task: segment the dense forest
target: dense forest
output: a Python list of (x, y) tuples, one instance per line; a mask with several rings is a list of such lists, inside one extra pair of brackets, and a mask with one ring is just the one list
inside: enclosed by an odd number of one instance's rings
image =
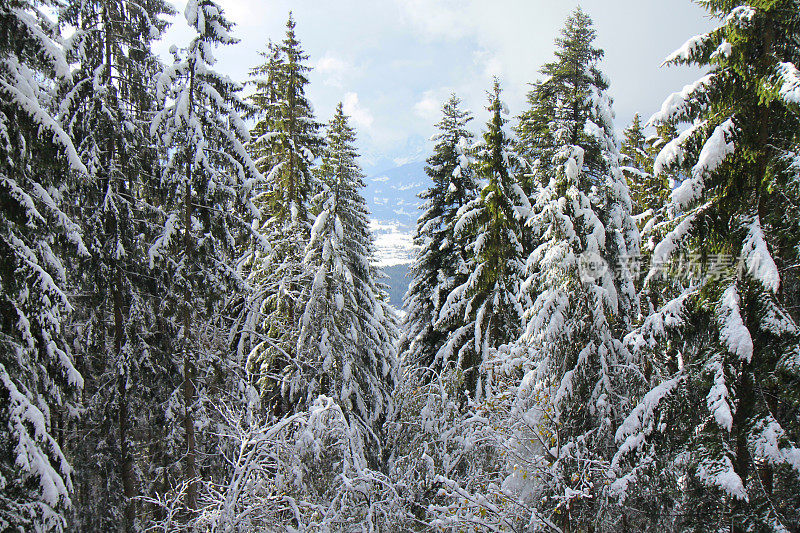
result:
[[(310, 66), (290, 13), (283, 38), (267, 43), (247, 80), (235, 81), (216, 70), (215, 50), (237, 43), (235, 27), (213, 0), (190, 0), (181, 15), (164, 0), (1, 0), (0, 5), (0, 531), (536, 531), (569, 532), (632, 531), (799, 532), (800, 522), (800, 0), (700, 0), (717, 29), (691, 38), (664, 61), (667, 66), (699, 66), (704, 75), (671, 95), (649, 120), (638, 117), (619, 135), (591, 19), (579, 7), (569, 16), (519, 115), (509, 114), (499, 79), (487, 80), (486, 122), (475, 136), (472, 115), (454, 94), (444, 103), (425, 170), (431, 181), (414, 235), (418, 250), (401, 314), (390, 303), (383, 271), (377, 267), (355, 130), (340, 103), (327, 124), (319, 123), (307, 94)], [(163, 60), (152, 49), (176, 15), (184, 17), (196, 34)]]

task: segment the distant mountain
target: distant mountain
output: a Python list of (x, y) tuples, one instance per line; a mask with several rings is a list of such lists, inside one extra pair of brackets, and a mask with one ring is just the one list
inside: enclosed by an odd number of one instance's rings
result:
[(381, 222), (395, 222), (414, 229), (419, 213), (419, 208), (422, 203), (418, 195), (429, 187), (430, 181), (424, 171), (425, 162), (412, 162), (377, 173), (367, 178), (365, 196), (372, 213), (372, 218)]
[(415, 252), (413, 237), (422, 202), (418, 195), (429, 187), (430, 181), (424, 171), (425, 162), (412, 162), (378, 172), (367, 178), (365, 196), (371, 212), (371, 229), (375, 239), (378, 263), (389, 277), (383, 281), (389, 286), (390, 301), (398, 310), (402, 309), (402, 297), (408, 288), (410, 280), (407, 276), (409, 265), (413, 260)]
[(384, 266), (383, 269), (388, 278), (380, 280), (389, 287), (389, 301), (396, 309), (401, 310), (403, 306), (402, 299), (407, 290), (411, 280), (408, 278), (409, 268), (410, 264), (399, 264), (391, 266)]

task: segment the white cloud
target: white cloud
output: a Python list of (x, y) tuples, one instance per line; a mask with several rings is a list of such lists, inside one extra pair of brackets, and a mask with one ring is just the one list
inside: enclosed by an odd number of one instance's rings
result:
[[(494, 74), (500, 77), (505, 96), (514, 114), (521, 112), (525, 106), (525, 95), (529, 89), (528, 84), (540, 78), (539, 68), (546, 62), (552, 60), (555, 47), (553, 42), (576, 3), (536, 0), (395, 0), (402, 21), (424, 39), (437, 43), (458, 42), (473, 53), (474, 69), (464, 71), (461, 78), (450, 82), (457, 87), (469, 105), (476, 105), (475, 95), (482, 95)], [(654, 3), (637, 0), (584, 0), (580, 3), (593, 19), (597, 35), (596, 44), (607, 52), (600, 67), (611, 77), (611, 93), (615, 100), (615, 107), (624, 124), (635, 111), (646, 114), (659, 106), (661, 98), (698, 74), (687, 69), (659, 69), (662, 59), (689, 35), (707, 30), (713, 25), (702, 8), (687, 1), (678, 7), (671, 2)]]
[(345, 84), (345, 78), (351, 77), (355, 73), (356, 69), (350, 62), (337, 56), (329, 50), (315, 63), (314, 67), (323, 78), (323, 83), (335, 87), (342, 88)]
[[(553, 59), (553, 40), (576, 2), (535, 0), (392, 0), (385, 2), (350, 0), (334, 3), (309, 0), (222, 0), (226, 13), (236, 24), (232, 35), (242, 39), (240, 44), (215, 50), (219, 61), (214, 68), (238, 81), (246, 81), (250, 69), (264, 61), (258, 54), (270, 38), (274, 43), (283, 40), (288, 10), (293, 10), (298, 36), (314, 68), (307, 91), (321, 121), (326, 121), (341, 100), (359, 131), (359, 146), (365, 166), (373, 165), (370, 171), (382, 170), (393, 158), (401, 162), (417, 153), (418, 145), (409, 145), (409, 138), (429, 138), (439, 117), (441, 104), (453, 90), (476, 115), (471, 127), (476, 132), (484, 127), (486, 98), (492, 75), (499, 74), (512, 117), (527, 108), (525, 96), (543, 63)], [(595, 20), (599, 46), (607, 50), (602, 67), (611, 79), (618, 127), (624, 127), (635, 110), (646, 115), (659, 108), (664, 97), (701, 74), (686, 68), (659, 69), (662, 59), (691, 35), (705, 30), (714, 22), (704, 17), (704, 10), (692, 2), (643, 2), (639, 0), (581, 0), (581, 5)], [(175, 0), (179, 11), (164, 39), (155, 45), (162, 58), (170, 64), (169, 45), (185, 46), (194, 35), (182, 18), (184, 0)], [(430, 151), (430, 145), (423, 143), (420, 160)]]
[(441, 99), (431, 91), (426, 91), (423, 95), (422, 99), (414, 104), (414, 113), (427, 121), (434, 121), (438, 118), (441, 106)]
[(346, 114), (351, 117), (354, 123), (360, 128), (367, 130), (369, 130), (373, 124), (374, 118), (371, 112), (360, 104), (358, 94), (354, 92), (349, 92), (345, 94), (343, 102), (343, 109)]
[(503, 63), (497, 54), (484, 50), (477, 50), (474, 54), (474, 62), (481, 70), (486, 79), (490, 79), (496, 76), (501, 78), (504, 72)]
[(465, 10), (460, 9), (465, 2), (456, 0), (397, 0), (404, 18), (409, 22), (426, 37), (434, 37), (457, 38), (462, 37), (472, 31), (473, 24), (462, 14)]

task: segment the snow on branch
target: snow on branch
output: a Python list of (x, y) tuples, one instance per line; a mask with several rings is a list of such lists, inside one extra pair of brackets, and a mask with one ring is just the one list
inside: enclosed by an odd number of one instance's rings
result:
[(711, 73), (690, 84), (685, 85), (681, 91), (673, 93), (664, 101), (660, 110), (651, 116), (646, 125), (651, 126), (663, 123), (686, 116), (691, 106), (699, 101), (706, 89), (712, 85), (716, 77), (716, 73)]
[(662, 66), (679, 63), (687, 63), (693, 60), (699, 52), (709, 40), (713, 38), (712, 33), (707, 33), (694, 36), (688, 39), (683, 45), (673, 52), (663, 61)]
[(88, 174), (88, 170), (78, 155), (70, 137), (47, 111), (42, 107), (35, 94), (34, 86), (36, 77), (17, 61), (15, 57), (0, 60), (0, 67), (11, 75), (7, 77), (0, 77), (0, 93), (5, 93), (5, 98), (15, 105), (44, 131), (50, 131), (53, 143), (62, 148), (71, 169), (82, 174)]
[(707, 122), (705, 121), (700, 121), (688, 128), (666, 144), (659, 152), (654, 163), (654, 175), (658, 176), (664, 173), (668, 169), (683, 164), (685, 156), (685, 147), (687, 143), (693, 136), (704, 128)]
[(726, 455), (719, 459), (707, 459), (701, 462), (697, 468), (697, 477), (704, 483), (709, 486), (717, 486), (730, 496), (743, 501), (748, 501), (747, 493), (740, 477), (735, 471), (729, 457)]
[(683, 312), (687, 300), (694, 296), (695, 292), (685, 292), (678, 297), (667, 302), (656, 312), (649, 315), (641, 326), (626, 335), (623, 342), (629, 346), (633, 352), (637, 352), (646, 347), (655, 348), (661, 338), (665, 337), (669, 328), (677, 328), (684, 324)]
[(749, 445), (757, 458), (761, 458), (774, 465), (786, 464), (800, 474), (800, 450), (791, 441), (782, 427), (772, 416), (768, 415), (756, 424), (749, 436)]
[(663, 399), (670, 395), (685, 378), (684, 374), (680, 373), (674, 377), (663, 382), (649, 391), (618, 428), (615, 435), (616, 442), (621, 444), (612, 461), (611, 465), (612, 469), (617, 469), (620, 461), (625, 455), (642, 447), (646, 438), (657, 429), (656, 423), (658, 419), (657, 410)]
[[(697, 163), (692, 168), (691, 177), (683, 181), (679, 187), (674, 190), (671, 195), (672, 203), (680, 210), (684, 209), (693, 202), (697, 200), (705, 188), (705, 179), (715, 171), (735, 149), (732, 138), (736, 128), (733, 119), (731, 117), (715, 128), (712, 134), (705, 142), (698, 157)], [(660, 173), (668, 161), (677, 157), (670, 155), (672, 150), (676, 150), (671, 141), (662, 151), (656, 161), (656, 174)], [(679, 147), (687, 138), (684, 134), (690, 135), (694, 133), (695, 129), (690, 129), (679, 136)], [(662, 158), (661, 153), (667, 154)]]
[[(61, 503), (71, 505), (69, 493), (72, 489), (68, 476), (71, 470), (57, 443), (49, 433), (44, 413), (25, 396), (18, 388), (2, 363), (0, 363), (0, 383), (8, 396), (9, 405), (3, 408), (9, 411), (8, 431), (16, 458), (14, 464), (23, 471), (23, 477), (27, 479), (35, 479), (39, 486), (38, 499), (53, 509)], [(51, 460), (57, 461), (55, 466)]]
[(731, 285), (724, 292), (721, 299), (718, 314), (718, 319), (720, 326), (720, 340), (730, 353), (740, 358), (749, 362), (753, 354), (753, 341), (749, 331), (742, 319), (740, 307), (740, 299), (735, 286)]
[(655, 248), (653, 253), (652, 262), (653, 267), (646, 278), (645, 283), (647, 283), (659, 273), (659, 267), (664, 265), (672, 256), (677, 250), (679, 246), (688, 236), (694, 223), (698, 216), (711, 206), (711, 201), (686, 214), (673, 230), (669, 232)]
[(800, 105), (800, 73), (793, 63), (787, 62), (779, 62), (777, 68), (779, 85), (778, 90), (780, 97), (787, 103)]
[(759, 215), (755, 215), (748, 226), (748, 233), (743, 245), (742, 254), (742, 258), (747, 268), (748, 273), (755, 277), (761, 284), (766, 289), (773, 293), (777, 293), (780, 283), (780, 276), (776, 265), (769, 251), (761, 224)]
[(731, 11), (720, 26), (709, 32), (691, 37), (685, 43), (666, 58), (661, 66), (673, 64), (685, 64), (697, 61), (709, 42), (714, 40), (718, 40), (722, 32), (726, 27), (733, 26), (743, 27), (752, 20), (755, 13), (755, 9), (749, 6), (738, 6)]
[(718, 355), (707, 364), (707, 370), (713, 373), (713, 384), (706, 397), (707, 407), (714, 417), (719, 426), (729, 432), (731, 431), (733, 420), (732, 410), (729, 401), (730, 393), (726, 383), (723, 362)]

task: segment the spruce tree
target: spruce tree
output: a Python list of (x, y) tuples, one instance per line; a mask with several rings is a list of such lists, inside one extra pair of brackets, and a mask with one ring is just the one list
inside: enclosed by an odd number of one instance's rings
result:
[(183, 480), (187, 484), (185, 504), (190, 513), (198, 508), (198, 446), (195, 429), (208, 424), (200, 412), (204, 407), (205, 375), (224, 366), (213, 346), (216, 334), (214, 327), (227, 294), (242, 289), (244, 281), (235, 268), (233, 257), (239, 233), (250, 228), (249, 220), (238, 215), (257, 211), (251, 202), (252, 187), (262, 179), (243, 144), (249, 140), (249, 132), (239, 114), (248, 107), (239, 98), (240, 85), (214, 71), (212, 49), (217, 45), (231, 45), (238, 41), (229, 33), (232, 27), (219, 6), (210, 0), (190, 0), (185, 11), (186, 20), (197, 33), (184, 51), (173, 48), (175, 62), (164, 70), (157, 83), (157, 98), (165, 104), (152, 121), (151, 131), (165, 152), (166, 160), (160, 186), (164, 192), (163, 227), (148, 252), (151, 268), (157, 265), (173, 278), (165, 298), (170, 302), (171, 317), (179, 328), (180, 338), (176, 346), (180, 352), (183, 375), (182, 388), (173, 400), (182, 411), (185, 452), (183, 459)]
[(291, 402), (285, 392), (289, 386), (288, 377), (292, 372), (299, 331), (299, 321), (304, 305), (301, 299), (303, 286), (310, 283), (303, 261), (303, 251), (309, 242), (311, 223), (308, 201), (319, 189), (312, 167), (322, 144), (318, 123), (314, 120), (312, 107), (305, 95), (309, 67), (304, 64), (308, 57), (302, 50), (295, 33), (295, 24), (290, 12), (285, 39), (278, 45), (271, 44), (263, 55), (267, 62), (250, 72), (257, 90), (251, 98), (255, 108), (252, 115), (257, 120), (248, 149), (266, 182), (257, 192), (256, 203), (261, 213), (259, 232), (272, 247), (268, 250), (258, 246), (252, 249), (243, 260), (253, 290), (245, 306), (244, 331), (239, 350), (247, 355), (249, 368), (258, 383), (267, 406), (277, 417), (291, 410)]
[(316, 217), (304, 258), (313, 282), (307, 287), (297, 349), (298, 359), (293, 366), (302, 374), (288, 378), (290, 399), (299, 408), (307, 408), (321, 395), (332, 396), (360, 429), (361, 437), (367, 444), (373, 467), (381, 457), (382, 425), (392, 413), (392, 391), (396, 380), (397, 360), (394, 344), (397, 335), (396, 318), (378, 281), (381, 274), (374, 264), (375, 251), (369, 227), (369, 213), (361, 191), (364, 187), (363, 174), (358, 165), (354, 131), (349, 125), (340, 102), (328, 127), (325, 146), (318, 172), (322, 190), (315, 196), (313, 204)]
[[(663, 173), (656, 177), (653, 172), (653, 164), (660, 147), (663, 143), (662, 137), (676, 134), (673, 125), (667, 124), (657, 126), (657, 134), (646, 138), (639, 114), (636, 114), (630, 126), (623, 132), (624, 138), (620, 152), (620, 167), (627, 180), (631, 193), (632, 213), (640, 232), (641, 242), (639, 259), (631, 265), (636, 267), (634, 278), (636, 287), (640, 297), (641, 312), (646, 315), (655, 310), (655, 306), (663, 298), (677, 295), (682, 288), (670, 277), (661, 278), (658, 282), (652, 281), (644, 288), (645, 273), (650, 267), (654, 249), (669, 230), (674, 211), (668, 204), (670, 185), (677, 182), (676, 173)], [(644, 368), (645, 373), (649, 372), (649, 368)]]
[(556, 51), (557, 60), (542, 71), (552, 75), (538, 86), (555, 104), (544, 140), (531, 151), (547, 154), (547, 164), (538, 166), (535, 180), (541, 184), (529, 223), (539, 243), (528, 259), (529, 275), (523, 288), (534, 303), (526, 314), (526, 330), (519, 343), (500, 358), (507, 371), (524, 371), (512, 408), (512, 424), (519, 424), (515, 441), (539, 443), (532, 446), (516, 446), (527, 467), (516, 470), (510, 478), (517, 491), (528, 496), (537, 514), (567, 530), (604, 526), (603, 491), (613, 453), (613, 435), (626, 407), (628, 375), (621, 371), (629, 357), (621, 339), (638, 315), (638, 300), (629, 261), (638, 259), (639, 234), (631, 214), (631, 202), (625, 178), (621, 170), (608, 85), (597, 64), (603, 52), (592, 47), (595, 34), (588, 16), (579, 9), (568, 18)]
[(149, 136), (149, 120), (155, 106), (151, 94), (160, 65), (150, 50), (150, 42), (159, 37), (167, 23), (159, 17), (174, 10), (159, 0), (143, 6), (122, 0), (114, 2), (70, 2), (61, 13), (62, 21), (77, 28), (70, 45), (71, 58), (80, 65), (64, 97), (61, 112), (83, 160), (88, 163), (88, 179), (79, 181), (73, 195), (81, 199), (72, 207), (75, 219), (80, 221), (91, 256), (71, 267), (70, 283), (77, 294), (73, 341), (86, 382), (84, 393), (86, 410), (80, 422), (86, 437), (75, 442), (75, 454), (81, 462), (77, 475), (81, 509), (78, 519), (84, 529), (109, 529), (121, 523), (126, 530), (135, 529), (136, 499), (140, 492), (137, 469), (150, 478), (149, 461), (136, 466), (134, 458), (157, 443), (135, 442), (133, 435), (145, 435), (153, 426), (162, 425), (158, 400), (165, 401), (162, 384), (169, 383), (169, 362), (163, 357), (156, 325), (155, 292), (161, 287), (147, 267), (146, 253), (155, 213), (153, 191), (157, 189), (158, 155)]
[(456, 320), (447, 323), (445, 328), (436, 328), (438, 316), (451, 290), (463, 284), (467, 280), (470, 255), (466, 250), (467, 240), (455, 231), (458, 210), (476, 198), (478, 187), (470, 161), (470, 145), (474, 135), (466, 128), (472, 117), (470, 113), (460, 109), (460, 100), (453, 94), (443, 106), (443, 117), (437, 125), (439, 132), (435, 137), (434, 154), (428, 158), (425, 171), (434, 184), (419, 196), (425, 201), (425, 211), (418, 220), (415, 238), (419, 250), (411, 269), (413, 277), (404, 300), (405, 315), (400, 348), (408, 364), (424, 368), (434, 368), (438, 374), (448, 361), (436, 360), (436, 354), (447, 339), (449, 334), (463, 324)]
[(655, 157), (653, 144), (656, 140), (645, 135), (639, 114), (637, 112), (629, 126), (623, 133), (624, 137), (620, 151), (620, 160), (621, 168), (628, 182), (631, 193), (632, 211), (641, 224), (650, 216), (663, 206), (668, 196), (669, 189), (663, 176), (653, 177), (653, 164)]
[(562, 145), (556, 140), (554, 128), (559, 129), (564, 122), (571, 121), (574, 125), (566, 141), (571, 145), (584, 147), (584, 161), (590, 176), (603, 172), (605, 164), (602, 160), (601, 149), (593, 135), (581, 127), (586, 122), (592, 103), (589, 95), (594, 91), (604, 91), (608, 89), (608, 81), (598, 68), (598, 63), (605, 53), (592, 45), (596, 35), (590, 18), (579, 6), (570, 16), (556, 41), (555, 60), (544, 65), (539, 72), (546, 78), (534, 84), (533, 90), (529, 92), (527, 98), (531, 108), (521, 115), (516, 130), (518, 137), (518, 151), (529, 163), (542, 169), (541, 176), (551, 176), (560, 162), (554, 160)]
[[(694, 64), (708, 70), (705, 76), (669, 97), (651, 122), (655, 124), (688, 123), (689, 127), (666, 143), (655, 161), (655, 175), (676, 169), (685, 177), (671, 193), (672, 229), (654, 250), (654, 266), (683, 258), (700, 266), (684, 275), (681, 293), (661, 304), (628, 339), (644, 362), (653, 365), (648, 391), (616, 434), (620, 448), (613, 462), (620, 476), (613, 487), (619, 495), (666, 507), (668, 512), (651, 519), (680, 528), (744, 531), (788, 531), (799, 522), (800, 466), (798, 442), (798, 371), (800, 360), (796, 311), (790, 307), (797, 299), (797, 285), (792, 283), (789, 265), (797, 264), (797, 140), (800, 79), (798, 37), (800, 7), (795, 0), (735, 3), (712, 0), (702, 3), (722, 23), (716, 30), (694, 37), (667, 59), (667, 64)], [(645, 489), (665, 471), (681, 488), (671, 500)], [(715, 257), (728, 257), (738, 267), (715, 271), (709, 268)], [(648, 279), (655, 280), (665, 269), (652, 269)]]
[(54, 116), (56, 83), (69, 81), (71, 72), (56, 25), (45, 13), (60, 6), (54, 2), (26, 0), (0, 3), (0, 530), (64, 531), (72, 504), (72, 467), (63, 450), (67, 428), (78, 411), (77, 397), (84, 380), (76, 369), (65, 338), (66, 317), (73, 309), (66, 293), (66, 272), (61, 244), (66, 242), (68, 253), (88, 254), (78, 225), (71, 220), (63, 206), (75, 200), (67, 195), (71, 175), (87, 173), (72, 141)]
[(499, 81), (495, 80), (493, 90), (489, 95), (489, 110), (491, 117), (481, 143), (476, 147), (475, 178), (485, 184), (479, 196), (468, 202), (459, 209), (455, 229), (457, 235), (468, 239), (467, 249), (471, 256), (467, 269), (470, 273), (465, 281), (450, 292), (437, 320), (436, 327), (447, 331), (453, 323), (462, 324), (453, 330), (437, 357), (442, 361), (448, 361), (463, 373), (463, 390), (474, 398), (481, 397), (484, 384), (481, 374), (481, 364), (493, 349), (519, 336), (524, 306), (520, 300), (520, 288), (525, 266), (520, 236), (523, 218), (527, 213), (527, 198), (512, 172), (515, 157), (510, 151), (511, 142), (503, 127), (506, 122)]

